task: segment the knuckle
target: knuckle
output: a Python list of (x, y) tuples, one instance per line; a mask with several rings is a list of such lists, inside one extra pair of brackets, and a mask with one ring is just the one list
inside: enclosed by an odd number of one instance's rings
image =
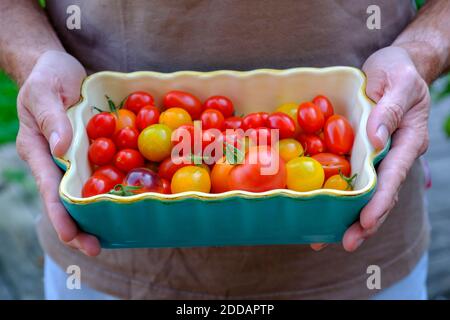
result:
[(384, 110), (387, 115), (387, 117), (390, 122), (392, 129), (396, 128), (400, 125), (403, 115), (403, 107), (400, 105), (396, 103), (390, 103), (385, 105), (384, 106)]
[(54, 123), (53, 118), (54, 114), (48, 109), (44, 108), (41, 108), (37, 110), (36, 109), (35, 118), (40, 131), (42, 132), (46, 132), (51, 126)]

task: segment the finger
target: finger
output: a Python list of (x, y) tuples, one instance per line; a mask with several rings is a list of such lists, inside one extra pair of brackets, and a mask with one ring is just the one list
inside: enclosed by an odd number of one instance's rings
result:
[[(72, 139), (72, 128), (69, 120), (66, 114), (65, 108), (63, 104), (62, 98), (57, 88), (50, 89), (48, 88), (42, 88), (44, 82), (30, 80), (30, 82), (25, 84), (27, 86), (24, 91), (23, 95), (28, 95), (26, 101), (29, 101), (29, 105), (25, 105), (34, 117), (35, 118), (40, 130), (47, 140), (52, 154), (56, 156), (63, 156), (69, 147)], [(19, 98), (21, 104), (25, 99)]]
[(343, 237), (342, 244), (345, 250), (349, 252), (353, 252), (354, 251), (361, 246), (364, 241), (366, 236), (364, 232), (364, 230), (361, 226), (359, 222), (355, 222), (354, 224), (347, 229)]
[(96, 237), (85, 233), (78, 233), (76, 237), (71, 241), (66, 244), (68, 245), (79, 250), (85, 254), (85, 255), (93, 257), (99, 255), (101, 251), (100, 243)]
[(310, 247), (315, 251), (320, 251), (329, 245), (327, 244), (329, 243), (312, 243), (314, 244), (310, 244)]
[(371, 229), (380, 224), (380, 219), (386, 216), (396, 203), (400, 187), (406, 178), (409, 171), (412, 166), (417, 155), (417, 148), (416, 144), (418, 139), (415, 136), (414, 129), (400, 128), (393, 136), (391, 149), (380, 165), (377, 172), (378, 178), (378, 182), (377, 189), (373, 197), (361, 212), (360, 219), (361, 224), (364, 229)]

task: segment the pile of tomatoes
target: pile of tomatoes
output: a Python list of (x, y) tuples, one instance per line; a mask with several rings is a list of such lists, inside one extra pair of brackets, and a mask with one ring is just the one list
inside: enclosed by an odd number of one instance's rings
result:
[(297, 191), (309, 191), (321, 188), (344, 190), (351, 190), (354, 177), (350, 177), (351, 169), (349, 159), (354, 139), (353, 127), (344, 116), (335, 114), (333, 106), (327, 97), (320, 95), (308, 102), (282, 104), (273, 113), (257, 112), (237, 117), (232, 100), (224, 96), (213, 96), (202, 102), (192, 94), (181, 91), (170, 91), (163, 97), (161, 107), (156, 107), (153, 95), (139, 90), (127, 96), (118, 106), (108, 97), (109, 113), (95, 108), (98, 112), (88, 122), (86, 128), (90, 143), (87, 155), (94, 173), (85, 183), (82, 190), (82, 196), (87, 197), (107, 193), (125, 196), (148, 192), (156, 192), (166, 194), (193, 191), (218, 193), (234, 190), (257, 192), (286, 188)]

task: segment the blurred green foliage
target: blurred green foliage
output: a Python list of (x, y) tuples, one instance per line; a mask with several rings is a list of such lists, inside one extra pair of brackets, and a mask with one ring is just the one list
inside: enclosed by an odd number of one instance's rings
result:
[(16, 100), (18, 89), (15, 83), (9, 79), (7, 75), (4, 72), (0, 71), (0, 139), (0, 144), (14, 141), (18, 130), (19, 123), (18, 123), (16, 107)]

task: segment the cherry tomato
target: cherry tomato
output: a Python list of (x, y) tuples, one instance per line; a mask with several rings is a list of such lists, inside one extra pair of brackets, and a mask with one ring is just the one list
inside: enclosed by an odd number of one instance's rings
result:
[(174, 159), (171, 158), (173, 157), (169, 157), (160, 163), (158, 170), (158, 175), (162, 178), (166, 179), (170, 181), (177, 170), (183, 167), (190, 165), (192, 165), (192, 162), (191, 162), (186, 159), (181, 158), (183, 157), (178, 157)]
[(333, 153), (341, 155), (349, 154), (352, 148), (354, 140), (354, 132), (352, 127), (349, 121), (344, 117), (340, 115), (333, 115), (326, 121), (324, 129), (324, 138), (325, 144), (328, 150)]
[(100, 165), (98, 166), (109, 164), (113, 159), (114, 155), (116, 152), (116, 148), (112, 140), (108, 138), (99, 138), (95, 140), (90, 146), (88, 150), (88, 157), (91, 163), (95, 165)]
[(324, 185), (323, 188), (326, 189), (332, 189), (345, 191), (349, 191), (353, 190), (353, 188), (351, 182), (351, 178), (346, 178), (342, 175), (341, 174), (337, 174), (330, 177), (326, 180)]
[(323, 128), (325, 120), (322, 112), (319, 107), (311, 102), (306, 102), (299, 105), (298, 109), (297, 118), (299, 124), (303, 131), (307, 133), (314, 133), (318, 132)]
[(207, 109), (201, 114), (200, 118), (202, 123), (202, 129), (205, 130), (212, 128), (216, 128), (217, 129), (222, 130), (224, 123), (225, 120), (223, 115), (220, 111), (213, 109)]
[[(185, 143), (184, 140), (186, 140), (186, 144), (188, 141), (190, 145), (190, 154), (194, 154), (195, 134), (195, 129), (194, 125), (188, 124), (190, 125), (183, 125), (179, 127), (173, 131), (171, 139), (174, 146), (180, 143)], [(201, 140), (201, 135), (200, 138)]]
[(298, 123), (297, 117), (298, 107), (299, 107), (298, 103), (285, 103), (281, 105), (276, 109), (276, 112), (281, 112), (286, 114), (291, 117), (292, 120), (294, 120), (296, 130), (295, 131), (295, 136), (299, 134), (301, 131), (301, 129)]
[(294, 120), (289, 116), (284, 113), (280, 112), (277, 112), (270, 114), (267, 120), (267, 125), (269, 129), (278, 129), (279, 131), (279, 139), (284, 139), (293, 137), (295, 134), (296, 126)]
[(136, 117), (136, 125), (138, 129), (138, 130), (142, 131), (143, 130), (147, 127), (154, 124), (158, 123), (160, 115), (159, 109), (154, 106), (145, 106), (141, 108)]
[(104, 137), (105, 138), (111, 138), (115, 131), (116, 126), (116, 122), (115, 118), (111, 113), (107, 112), (101, 112), (101, 113), (94, 115), (89, 121), (86, 127), (88, 137), (93, 140)]
[(226, 161), (223, 156), (219, 161), (217, 161), (213, 168), (211, 172), (211, 191), (214, 193), (220, 193), (225, 192), (230, 190), (228, 183), (229, 178), (229, 174), (231, 170), (234, 166)]
[(257, 112), (255, 113), (251, 113), (245, 116), (242, 120), (242, 126), (241, 126), (243, 130), (247, 130), (251, 128), (257, 129), (255, 128), (265, 127), (267, 124), (268, 113), (262, 112)]
[(245, 156), (243, 163), (235, 165), (229, 172), (229, 181), (228, 185), (230, 190), (243, 190), (253, 192), (262, 192), (275, 189), (285, 188), (286, 184), (286, 166), (284, 162), (275, 150), (272, 151), (270, 147), (264, 146), (260, 146), (258, 147), (251, 147)]
[(93, 176), (100, 176), (104, 177), (108, 179), (112, 182), (113, 186), (122, 183), (125, 176), (124, 173), (115, 167), (111, 165), (107, 165), (99, 168), (93, 173)]
[(140, 187), (136, 189), (131, 189), (130, 191), (135, 194), (139, 194), (147, 192), (165, 193), (163, 182), (158, 175), (151, 170), (144, 168), (135, 168), (130, 170), (124, 180), (124, 185), (127, 186)]
[(129, 110), (125, 109), (120, 109), (116, 112), (112, 113), (116, 120), (116, 128), (115, 132), (116, 132), (126, 127), (135, 127), (136, 117), (134, 113)]
[(247, 134), (249, 138), (249, 142), (253, 145), (271, 145), (272, 141), (272, 133), (270, 129), (268, 128), (263, 127), (254, 129), (253, 128), (249, 129), (246, 133)]
[(138, 147), (137, 145), (139, 133), (138, 130), (132, 127), (126, 127), (116, 132), (114, 136), (114, 142), (116, 146), (119, 150), (124, 149), (137, 149)]
[(231, 100), (228, 98), (224, 96), (212, 96), (205, 101), (203, 107), (204, 110), (209, 109), (213, 109), (217, 110), (222, 113), (223, 117), (230, 117), (233, 115), (234, 111), (234, 106)]
[(141, 132), (138, 139), (138, 146), (139, 150), (144, 157), (149, 160), (159, 162), (170, 156), (172, 147), (172, 143), (171, 139), (172, 131), (169, 127), (163, 124), (155, 124), (148, 127)]
[(222, 157), (223, 153), (223, 140), (224, 138), (222, 132), (214, 128), (202, 131), (202, 154), (208, 164), (212, 164)]
[(165, 108), (171, 108), (176, 107), (181, 108), (187, 111), (190, 115), (193, 120), (198, 119), (202, 111), (202, 105), (199, 99), (193, 95), (189, 93), (181, 91), (174, 90), (169, 92), (164, 96), (163, 100), (163, 104)]
[(320, 163), (316, 160), (312, 158), (308, 157), (299, 157), (291, 160), (286, 164), (287, 172), (287, 188), (296, 191), (303, 192), (315, 190), (321, 188), (324, 182), (324, 171)]
[(324, 170), (325, 180), (334, 175), (338, 175), (340, 171), (344, 176), (350, 176), (351, 172), (351, 166), (349, 161), (345, 158), (341, 156), (330, 153), (318, 153), (318, 154), (311, 156), (321, 164)]
[(179, 127), (183, 125), (187, 125), (192, 124), (192, 120), (190, 114), (185, 110), (181, 108), (175, 107), (174, 108), (170, 108), (163, 112), (161, 114), (159, 118), (159, 123), (167, 126), (171, 129), (174, 130)]
[(171, 189), (172, 193), (177, 193), (189, 191), (195, 191), (209, 193), (211, 188), (211, 183), (210, 176), (208, 172), (205, 168), (198, 166), (191, 166), (193, 165), (181, 168), (177, 170), (172, 179), (171, 184)]
[(322, 95), (317, 95), (312, 101), (313, 103), (319, 107), (323, 114), (326, 121), (330, 116), (332, 116), (334, 113), (334, 109), (329, 99), (326, 97)]
[(302, 145), (296, 140), (291, 138), (289, 139), (284, 139), (279, 141), (278, 148), (280, 156), (285, 162), (287, 162), (302, 155), (304, 151)]
[(142, 91), (138, 91), (131, 93), (126, 99), (123, 106), (124, 108), (129, 110), (136, 114), (145, 106), (152, 105), (154, 104), (154, 100), (153, 96), (146, 92)]
[(171, 185), (170, 181), (167, 180), (162, 178), (161, 180), (163, 191), (162, 189), (162, 193), (167, 194), (171, 194)]
[(304, 151), (305, 155), (311, 156), (325, 151), (325, 144), (323, 140), (318, 136), (314, 134), (311, 134), (301, 133), (297, 138), (300, 143), (302, 144)]
[(123, 149), (118, 152), (114, 158), (114, 165), (119, 169), (125, 172), (128, 172), (133, 169), (144, 166), (144, 159), (141, 154), (137, 150), (131, 149)]
[(95, 195), (107, 193), (112, 189), (113, 189), (115, 184), (109, 179), (107, 177), (103, 176), (91, 176), (86, 182), (83, 187), (82, 190), (82, 197), (86, 198), (87, 197), (95, 196)]
[(234, 117), (229, 117), (224, 120), (224, 124), (223, 128), (226, 130), (227, 129), (236, 129), (241, 128), (242, 124), (242, 118), (238, 116), (232, 116)]

